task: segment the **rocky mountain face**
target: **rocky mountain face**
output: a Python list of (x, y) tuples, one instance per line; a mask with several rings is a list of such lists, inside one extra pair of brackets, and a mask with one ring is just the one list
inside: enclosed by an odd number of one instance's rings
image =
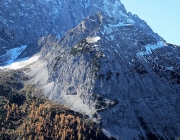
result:
[[(107, 0), (98, 2), (94, 0), (62, 2), (56, 1), (25, 1), (19, 4), (26, 8), (29, 7), (36, 9), (35, 12), (30, 11), (34, 14), (33, 21), (26, 23), (31, 23), (32, 31), (38, 31), (31, 34), (28, 33), (19, 37), (28, 37), (29, 44), (35, 44), (30, 47), (27, 42), (20, 43), (20, 45), (27, 45), (24, 50), (29, 53), (28, 49), (33, 48), (41, 49), (39, 60), (23, 70), (26, 74), (31, 76), (32, 78), (29, 82), (34, 84), (43, 90), (45, 96), (52, 100), (62, 103), (74, 110), (86, 114), (100, 125), (106, 135), (115, 137), (117, 139), (138, 139), (177, 139), (180, 135), (180, 120), (179, 116), (180, 110), (180, 105), (179, 101), (180, 97), (180, 47), (165, 42), (163, 39), (153, 32), (147, 24), (136, 16), (126, 12), (124, 6), (118, 1)], [(6, 46), (16, 40), (12, 39), (12, 41), (6, 41)], [(4, 23), (0, 23), (9, 28), (12, 26)], [(1, 34), (1, 41), (4, 41), (4, 34)], [(52, 13), (60, 13), (58, 18)], [(11, 1), (7, 1), (5, 5), (10, 5)], [(60, 8), (58, 12), (52, 9)], [(49, 24), (54, 19), (58, 20)], [(41, 14), (41, 18), (36, 14)], [(43, 18), (47, 19), (43, 23)], [(47, 35), (39, 39), (36, 38)], [(5, 57), (5, 53), (0, 58)], [(21, 22), (26, 20), (18, 20)], [(29, 24), (23, 25), (26, 26), (31, 25)], [(39, 32), (42, 28), (43, 32)], [(37, 25), (42, 22), (42, 25)]]
[[(104, 132), (109, 133), (118, 139), (174, 139), (179, 136), (179, 125), (180, 119), (178, 115), (180, 112), (179, 104), (180, 84), (179, 58), (180, 50), (179, 46), (174, 46), (156, 38), (152, 35), (147, 34), (144, 30), (139, 28), (135, 25), (127, 23), (116, 18), (109, 16), (102, 12), (99, 12), (86, 18), (75, 28), (70, 30), (59, 40), (54, 36), (43, 37), (39, 42), (42, 48), (40, 62), (32, 66), (32, 70), (29, 75), (35, 76), (34, 81), (38, 85), (44, 89), (44, 94), (49, 98), (58, 102), (62, 102), (69, 107), (77, 111), (84, 112), (97, 121), (101, 121)], [(42, 79), (41, 73), (43, 73), (44, 78)], [(40, 68), (39, 63), (43, 64)]]
[[(149, 26), (143, 21), (136, 16), (132, 15), (131, 13), (127, 13), (123, 5), (119, 0), (106, 0), (102, 1), (88, 0), (78, 1), (70, 0), (68, 2), (64, 0), (24, 0), (20, 0), (16, 1), (12, 0), (2, 0), (0, 3), (0, 9), (2, 9), (0, 12), (0, 45), (1, 43), (0, 52), (0, 63), (5, 65), (9, 63), (4, 60), (9, 60), (11, 57), (7, 51), (15, 48), (19, 50), (20, 48), (21, 53), (17, 55), (14, 59), (15, 60), (19, 58), (27, 57), (32, 55), (38, 52), (40, 48), (38, 46), (38, 38), (51, 34), (56, 35), (57, 38), (61, 38), (69, 29), (73, 28), (79, 24), (84, 18), (93, 14), (97, 12), (97, 11), (101, 11), (105, 12), (108, 16), (115, 17), (128, 23), (133, 23), (138, 27), (144, 30), (148, 34), (152, 34), (157, 38), (161, 38), (157, 34), (153, 33)], [(26, 45), (26, 47), (22, 48), (20, 47)]]

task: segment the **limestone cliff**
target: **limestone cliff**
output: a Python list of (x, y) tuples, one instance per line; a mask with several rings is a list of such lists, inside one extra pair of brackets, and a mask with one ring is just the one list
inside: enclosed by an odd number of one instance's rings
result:
[[(70, 30), (59, 40), (53, 35), (41, 39), (39, 42), (42, 47), (40, 60), (35, 64), (31, 66), (32, 70), (30, 73), (34, 78), (34, 82), (44, 89), (44, 94), (51, 99), (60, 102), (77, 111), (85, 113), (97, 121), (101, 121), (105, 132), (109, 131), (114, 136), (118, 139), (138, 139), (142, 138), (149, 139), (175, 139), (179, 134), (180, 128), (178, 124), (180, 120), (178, 116), (180, 109), (178, 105), (180, 90), (180, 81), (179, 60), (180, 48), (157, 39), (152, 35), (147, 34), (144, 30), (139, 28), (135, 25), (120, 20), (109, 16), (102, 12), (99, 12), (86, 18), (75, 28)], [(44, 75), (44, 81), (40, 80)], [(42, 66), (38, 67), (40, 63)]]
[[(0, 64), (6, 65), (8, 60), (10, 59), (9, 56), (5, 55), (8, 51), (9, 50), (14, 48), (18, 48), (25, 45), (28, 46), (14, 59), (17, 60), (20, 58), (28, 57), (38, 52), (40, 49), (38, 46), (38, 38), (51, 34), (55, 35), (57, 38), (61, 38), (68, 30), (77, 26), (84, 18), (93, 14), (97, 12), (97, 11), (101, 11), (105, 12), (108, 16), (115, 17), (128, 23), (132, 23), (145, 31), (149, 34), (153, 34), (157, 38), (161, 38), (157, 34), (153, 33), (149, 26), (143, 21), (136, 16), (132, 15), (131, 13), (127, 13), (123, 5), (119, 0), (106, 0), (102, 1), (88, 0), (76, 0), (78, 1), (71, 0), (65, 1), (67, 0), (16, 0), (18, 1), (12, 0), (2, 0), (0, 3), (0, 45), (1, 43), (0, 52)], [(1, 57), (2, 54), (6, 56)]]

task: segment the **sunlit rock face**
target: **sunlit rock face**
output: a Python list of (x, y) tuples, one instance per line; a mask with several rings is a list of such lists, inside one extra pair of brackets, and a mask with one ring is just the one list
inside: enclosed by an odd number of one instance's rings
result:
[[(93, 14), (97, 12), (97, 11), (101, 11), (105, 12), (109, 16), (114, 17), (127, 22), (128, 23), (134, 24), (145, 31), (149, 34), (153, 34), (156, 38), (160, 38), (157, 34), (153, 33), (147, 24), (136, 16), (134, 16), (130, 13), (127, 13), (123, 5), (119, 0), (106, 0), (102, 1), (88, 0), (77, 0), (79, 1), (71, 0), (67, 0), (69, 1), (63, 0), (26, 0), (28, 1), (20, 0), (16, 1), (10, 0), (2, 0), (0, 3), (0, 9), (4, 9), (0, 11), (0, 45), (1, 43), (0, 51), (0, 55), (6, 54), (8, 50), (19, 47), (22, 45), (27, 45), (27, 47), (18, 58), (26, 57), (34, 54), (40, 50), (38, 46), (38, 38), (52, 34), (56, 36), (57, 38), (61, 38), (69, 29), (73, 28), (79, 24), (84, 18)], [(6, 59), (0, 59), (0, 64), (6, 64)]]
[[(55, 1), (22, 1), (16, 2), (12, 1), (2, 1), (1, 4), (4, 8), (14, 10), (14, 12), (10, 12), (6, 10), (0, 14), (1, 33), (0, 40), (2, 45), (0, 59), (4, 60), (8, 55), (8, 60), (12, 60), (9, 56), (10, 52), (18, 52), (13, 61), (22, 57), (28, 56), (38, 52), (39, 59), (25, 71), (28, 74), (32, 77), (31, 82), (41, 89), (46, 97), (56, 101), (60, 102), (74, 110), (81, 112), (89, 116), (93, 120), (98, 122), (104, 133), (109, 136), (113, 136), (117, 139), (133, 140), (134, 139), (177, 139), (180, 134), (179, 118), (180, 108), (179, 100), (180, 96), (180, 47), (166, 43), (163, 39), (153, 32), (147, 24), (136, 16), (126, 12), (125, 8), (120, 1), (113, 1), (109, 0), (99, 1)], [(8, 61), (1, 61), (1, 64), (7, 62)]]
[[(178, 116), (180, 110), (178, 101), (180, 92), (180, 81), (179, 60), (180, 48), (176, 46), (167, 43), (146, 32), (135, 25), (119, 19), (110, 16), (103, 12), (99, 12), (86, 18), (76, 27), (70, 30), (59, 40), (53, 35), (41, 39), (39, 42), (42, 46), (40, 62), (45, 65), (47, 81), (40, 86), (44, 88), (45, 95), (49, 98), (56, 101), (61, 102), (73, 109), (84, 113), (95, 119), (102, 122), (103, 129), (106, 134), (110, 134), (118, 139), (134, 139), (173, 139), (178, 137), (180, 128), (177, 124), (180, 120)], [(38, 81), (38, 77), (35, 76), (35, 81)]]

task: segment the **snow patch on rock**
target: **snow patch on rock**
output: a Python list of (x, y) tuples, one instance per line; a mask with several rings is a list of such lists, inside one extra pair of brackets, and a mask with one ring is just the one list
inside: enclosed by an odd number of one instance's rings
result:
[(160, 48), (164, 46), (166, 46), (166, 44), (164, 42), (160, 41), (154, 44), (149, 44), (145, 46), (145, 50), (147, 51), (142, 51), (137, 53), (138, 56), (142, 57), (142, 56), (151, 54), (153, 50)]
[(98, 42), (101, 38), (98, 36), (94, 37), (90, 37), (86, 38), (87, 42), (90, 43), (94, 43)]
[(0, 68), (1, 70), (4, 69), (14, 69), (15, 70), (20, 69), (38, 60), (38, 59), (40, 55), (35, 55), (35, 56), (28, 58), (25, 59), (27, 60), (18, 61), (20, 62), (15, 62), (9, 65), (5, 66), (1, 66)]
[(6, 65), (9, 65), (13, 63), (25, 49), (26, 49), (27, 45), (23, 45), (20, 47), (14, 48), (7, 51), (7, 53), (1, 56), (0, 55), (0, 59), (6, 60), (5, 61)]

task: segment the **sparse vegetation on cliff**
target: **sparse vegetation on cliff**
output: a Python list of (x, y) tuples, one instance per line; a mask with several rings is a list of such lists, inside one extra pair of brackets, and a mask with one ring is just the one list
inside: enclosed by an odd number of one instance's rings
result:
[(75, 55), (79, 52), (83, 53), (87, 53), (89, 49), (88, 46), (89, 45), (91, 44), (89, 43), (88, 43), (86, 39), (83, 39), (77, 43), (77, 45), (71, 48), (70, 53), (71, 55)]

